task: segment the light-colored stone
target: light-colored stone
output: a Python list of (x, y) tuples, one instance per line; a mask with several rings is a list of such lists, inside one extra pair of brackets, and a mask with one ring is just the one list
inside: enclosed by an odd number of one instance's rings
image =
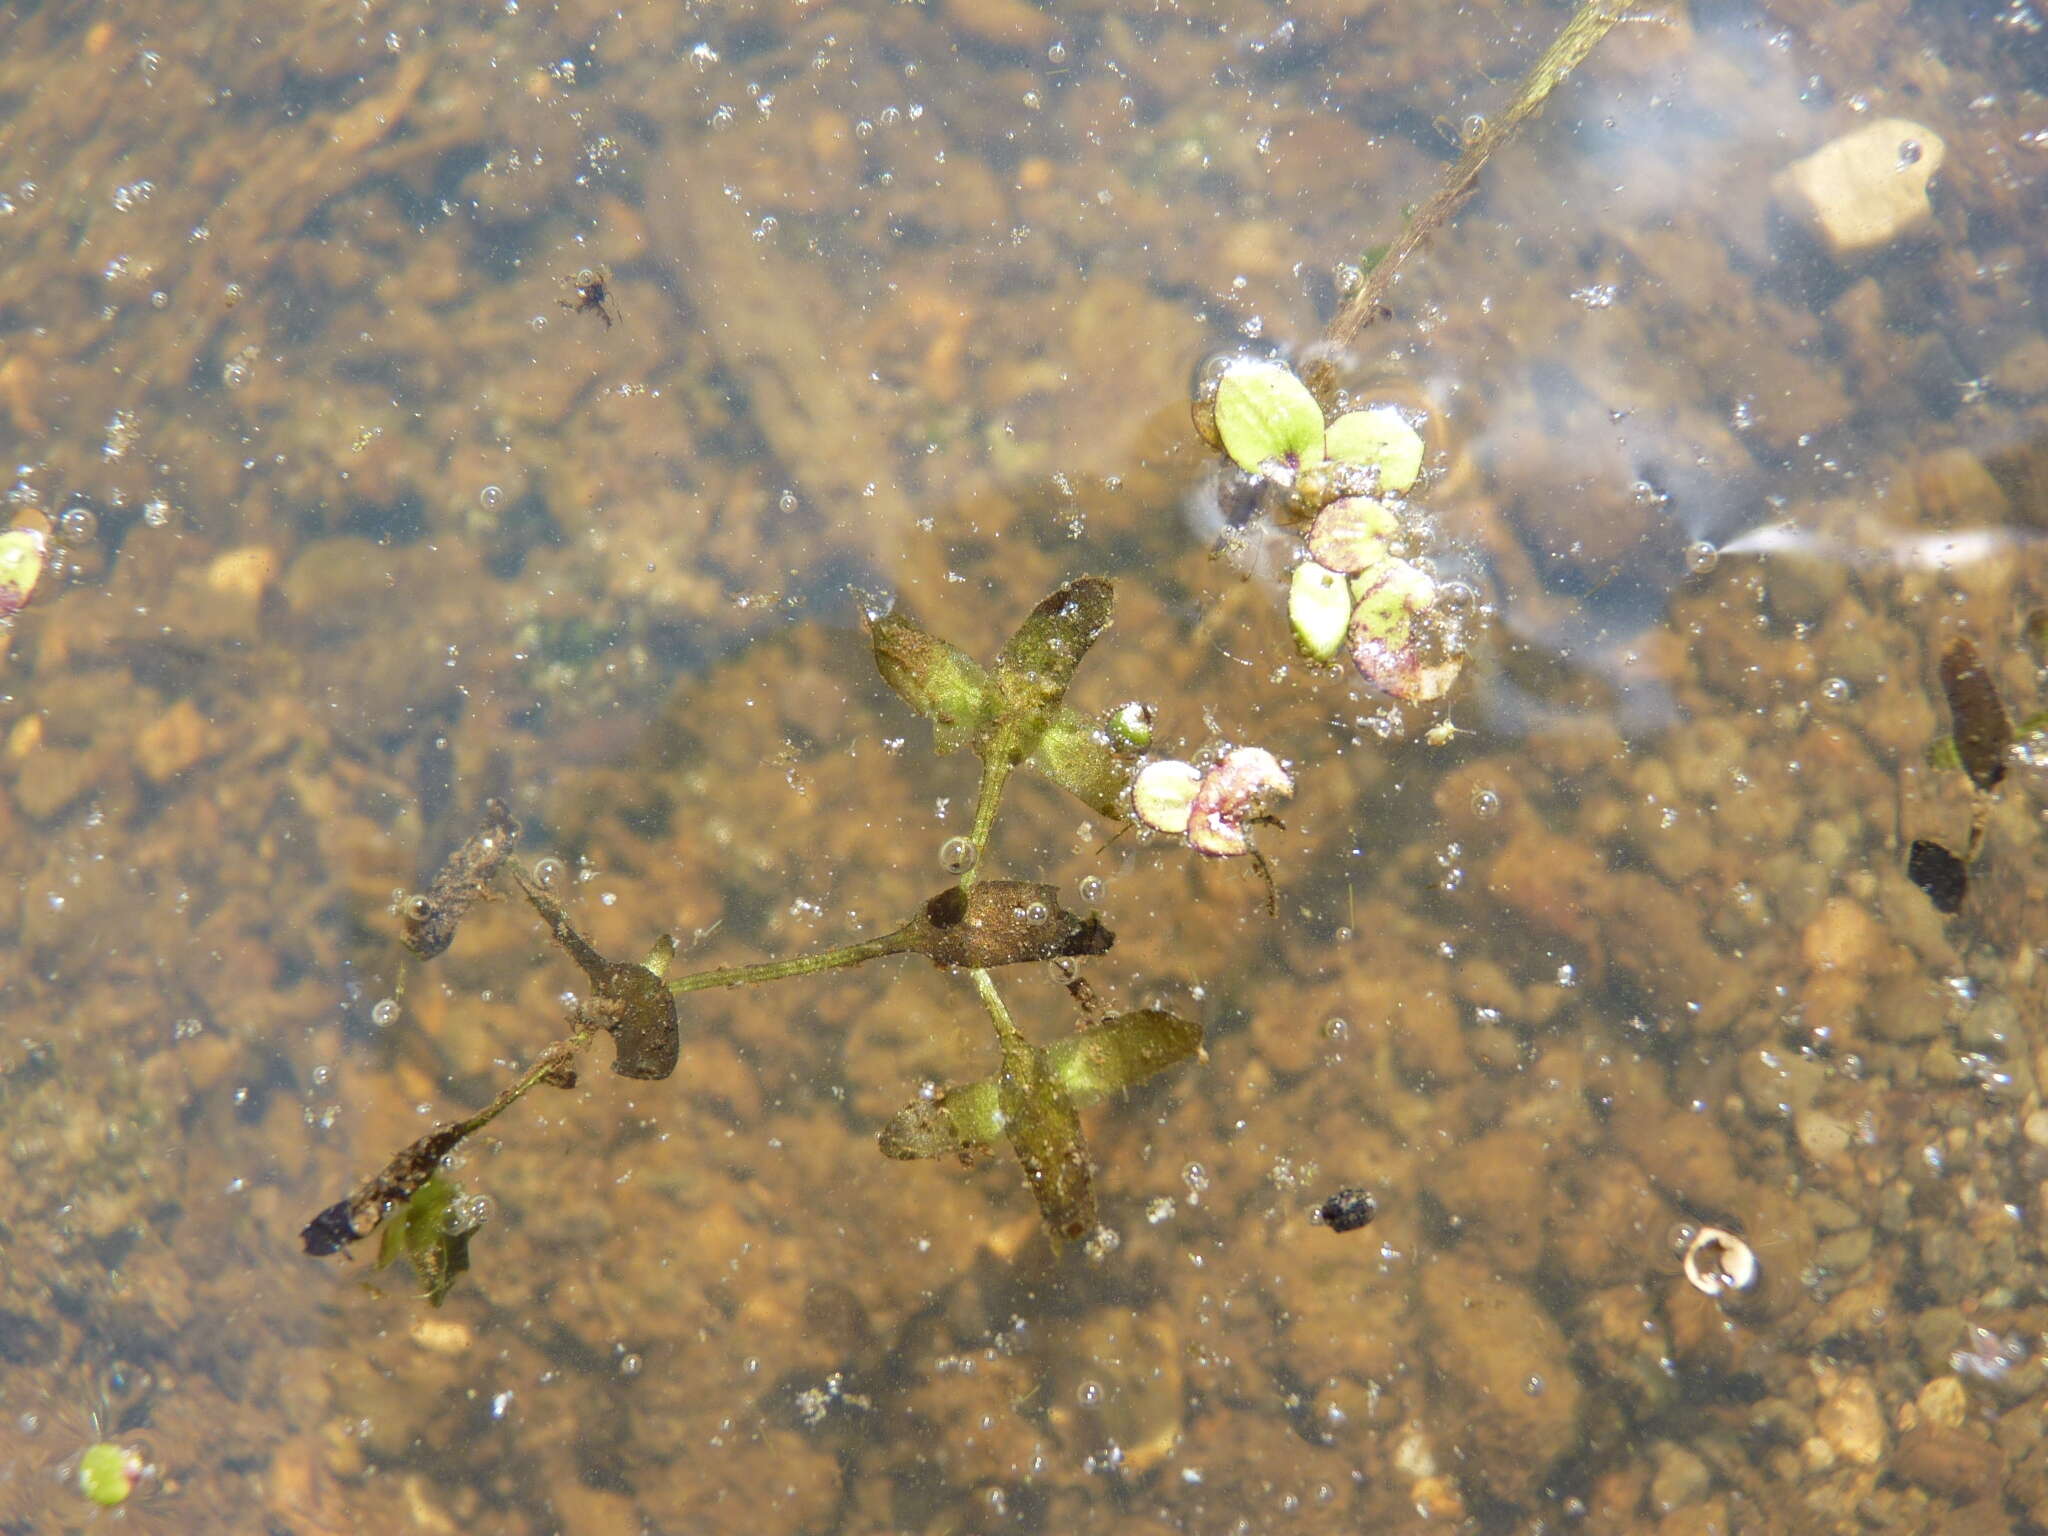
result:
[(411, 1338), (420, 1347), (433, 1353), (448, 1355), (462, 1354), (470, 1348), (473, 1341), (472, 1330), (462, 1322), (446, 1319), (420, 1317), (414, 1320), (410, 1329)]
[(1945, 143), (1939, 135), (1923, 125), (1901, 118), (1884, 118), (1840, 136), (1785, 169), (1773, 180), (1773, 191), (1781, 207), (1807, 225), (1835, 258), (1852, 258), (1916, 233), (1932, 223), (1927, 185), (1945, 158)]
[(1834, 1116), (1818, 1110), (1803, 1110), (1795, 1116), (1795, 1134), (1802, 1152), (1814, 1163), (1831, 1163), (1846, 1152), (1853, 1138), (1852, 1127)]
[(1968, 1394), (1963, 1382), (1955, 1375), (1946, 1375), (1928, 1382), (1916, 1396), (1916, 1407), (1923, 1420), (1943, 1429), (1953, 1430), (1961, 1428), (1968, 1412)]
[(1836, 1459), (1862, 1466), (1874, 1466), (1885, 1456), (1888, 1434), (1882, 1408), (1871, 1378), (1861, 1373), (1840, 1371), (1827, 1367), (1818, 1367), (1815, 1374), (1824, 1398), (1815, 1416), (1816, 1428)]
[(190, 699), (182, 699), (140, 731), (135, 742), (135, 759), (143, 775), (153, 783), (161, 784), (195, 766), (215, 751), (214, 733), (210, 723)]
[(207, 587), (223, 596), (252, 605), (259, 604), (278, 579), (281, 567), (277, 552), (265, 546), (251, 545), (228, 550), (217, 556), (207, 567)]

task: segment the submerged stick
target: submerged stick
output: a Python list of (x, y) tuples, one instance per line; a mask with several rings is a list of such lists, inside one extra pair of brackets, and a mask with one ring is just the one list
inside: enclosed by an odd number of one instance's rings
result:
[(1497, 118), (1490, 119), (1453, 166), (1436, 193), (1411, 216), (1399, 235), (1371, 267), (1332, 321), (1325, 336), (1330, 345), (1345, 347), (1353, 343), (1360, 332), (1386, 312), (1385, 300), (1402, 264), (1449, 218), (1474, 189), (1486, 162), (1544, 102), (1626, 13), (1612, 0), (1587, 0), (1523, 79), (1511, 106)]

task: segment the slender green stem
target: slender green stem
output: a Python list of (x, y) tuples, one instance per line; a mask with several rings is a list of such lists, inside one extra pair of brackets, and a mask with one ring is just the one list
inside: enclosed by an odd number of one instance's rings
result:
[(975, 855), (974, 861), (962, 875), (959, 884), (963, 890), (970, 887), (979, 874), (1005, 785), (1015, 766), (1006, 751), (991, 751), (984, 763), (979, 785), (975, 817), (970, 836)]
[(1515, 99), (1505, 111), (1491, 118), (1455, 163), (1431, 198), (1414, 214), (1332, 320), (1326, 339), (1337, 346), (1350, 346), (1365, 327), (1373, 323), (1401, 266), (1452, 214), (1473, 190), (1487, 161), (1544, 102), (1626, 13), (1615, 0), (1586, 0), (1520, 83)]
[(732, 987), (813, 974), (863, 963), (871, 959), (904, 951), (907, 931), (900, 931), (813, 954), (740, 966), (725, 967), (699, 972), (668, 981), (668, 991), (678, 996), (706, 989)]
[(999, 1037), (1007, 1047), (1013, 1042), (1022, 1043), (1022, 1038), (997, 990), (992, 977), (986, 969), (976, 968), (971, 974), (978, 993)]
[(465, 1140), (492, 1121), (538, 1085), (567, 1064), (595, 1035), (595, 1027), (584, 1026), (545, 1048), (523, 1074), (480, 1110), (449, 1128)]

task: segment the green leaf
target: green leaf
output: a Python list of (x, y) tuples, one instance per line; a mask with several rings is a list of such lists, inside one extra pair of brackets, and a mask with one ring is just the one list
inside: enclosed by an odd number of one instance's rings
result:
[(1113, 585), (1103, 578), (1087, 576), (1068, 583), (1039, 602), (1000, 653), (995, 666), (1000, 708), (1007, 714), (1048, 711), (1059, 705), (1082, 658), (1112, 623), (1114, 603)]
[(1351, 577), (1372, 570), (1393, 556), (1393, 542), (1401, 535), (1400, 523), (1392, 511), (1377, 499), (1354, 496), (1332, 501), (1318, 513), (1306, 536), (1309, 554), (1319, 565)]
[(1097, 1225), (1091, 1165), (1074, 1100), (1051, 1070), (1046, 1053), (1013, 1031), (1003, 1037), (1003, 1067), (995, 1082), (1006, 1134), (1040, 1209), (1042, 1219), (1056, 1241), (1074, 1241), (1086, 1236)]
[(1218, 384), (1214, 421), (1225, 450), (1241, 468), (1257, 474), (1270, 461), (1278, 460), (1296, 468), (1320, 462), (1324, 456), (1324, 427), (1321, 409), (1307, 387), (1285, 364), (1245, 359), (1229, 367)]
[(1288, 613), (1295, 640), (1305, 655), (1319, 662), (1331, 661), (1343, 648), (1351, 620), (1352, 601), (1346, 577), (1312, 561), (1304, 561), (1294, 569), (1290, 582)]
[(1129, 1087), (1199, 1053), (1204, 1039), (1201, 1025), (1159, 1010), (1147, 1009), (1118, 1015), (1058, 1042), (1045, 1050), (1050, 1069), (1078, 1106), (1087, 1104)]
[(1063, 706), (1037, 740), (1026, 765), (1083, 802), (1099, 815), (1114, 821), (1124, 819), (1124, 796), (1138, 761), (1134, 752), (1120, 747), (1104, 724)]
[(80, 1456), (77, 1478), (79, 1488), (88, 1500), (104, 1509), (121, 1506), (133, 1493), (144, 1468), (143, 1459), (134, 1448), (102, 1441), (89, 1445)]
[(1930, 769), (1939, 772), (1953, 771), (1961, 772), (1963, 762), (1954, 736), (1945, 736), (1931, 743), (1925, 751), (1925, 762)]
[(1378, 467), (1381, 490), (1394, 494), (1405, 494), (1419, 478), (1424, 448), (1421, 437), (1405, 419), (1391, 407), (1381, 406), (1340, 415), (1328, 428), (1325, 450), (1330, 459)]
[(428, 1179), (384, 1226), (375, 1267), (386, 1268), (402, 1256), (410, 1264), (430, 1305), (440, 1306), (457, 1277), (469, 1269), (468, 1242), (475, 1228), (460, 1221), (456, 1204), (461, 1194), (460, 1188), (437, 1173)]
[[(1156, 1009), (1121, 1014), (1043, 1049), (1046, 1069), (1076, 1107), (1086, 1106), (1199, 1054), (1203, 1039), (1202, 1026)], [(885, 1157), (908, 1160), (971, 1155), (992, 1146), (1004, 1136), (1006, 1122), (995, 1077), (947, 1087), (931, 1098), (920, 1098), (897, 1113), (883, 1128), (878, 1141)]]
[(985, 726), (993, 706), (987, 673), (963, 652), (935, 636), (899, 610), (870, 621), (870, 638), (876, 665), (885, 682), (919, 714), (933, 722), (935, 751), (944, 756), (971, 740)]
[(927, 1159), (955, 1155), (965, 1158), (993, 1146), (1002, 1136), (1004, 1123), (995, 1079), (989, 1078), (965, 1085), (949, 1086), (933, 1098), (916, 1100), (892, 1117), (880, 1133), (879, 1146), (884, 1156), (900, 1160)]
[(1453, 634), (1434, 611), (1439, 589), (1428, 573), (1405, 561), (1391, 560), (1352, 583), (1356, 601), (1349, 638), (1353, 663), (1367, 682), (1392, 697), (1406, 702), (1433, 702), (1446, 694), (1462, 670), (1464, 658)]

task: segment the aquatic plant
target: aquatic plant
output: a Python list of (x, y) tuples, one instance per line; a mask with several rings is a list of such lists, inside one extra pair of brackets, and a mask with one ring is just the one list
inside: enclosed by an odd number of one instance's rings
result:
[[(1114, 593), (1109, 581), (1083, 576), (1037, 604), (991, 665), (985, 667), (899, 610), (870, 616), (868, 637), (880, 675), (932, 728), (939, 753), (968, 748), (982, 763), (972, 832), (946, 855), (960, 877), (884, 934), (799, 956), (670, 976), (675, 944), (664, 934), (640, 963), (608, 959), (581, 934), (556, 900), (514, 856), (521, 829), (501, 802), (487, 802), (482, 827), (451, 854), (427, 889), (396, 903), (402, 943), (422, 961), (449, 948), (468, 909), (506, 885), (523, 897), (590, 986), (570, 1012), (570, 1032), (540, 1049), (528, 1067), (478, 1112), (437, 1126), (395, 1153), (380, 1170), (313, 1218), (300, 1233), (308, 1255), (331, 1255), (381, 1229), (379, 1267), (405, 1258), (435, 1305), (470, 1264), (469, 1240), (484, 1218), (484, 1204), (445, 1175), (444, 1162), (457, 1147), (538, 1087), (574, 1087), (576, 1058), (601, 1033), (612, 1037), (614, 1074), (643, 1081), (669, 1078), (680, 1061), (679, 999), (707, 989), (763, 984), (913, 953), (970, 980), (994, 1032), (999, 1066), (990, 1076), (923, 1095), (881, 1128), (878, 1149), (891, 1160), (974, 1156), (1007, 1142), (1056, 1242), (1082, 1239), (1096, 1227), (1094, 1173), (1077, 1111), (1201, 1053), (1201, 1025), (1156, 1009), (1136, 1010), (1093, 1023), (1047, 1047), (1031, 1042), (1013, 1020), (990, 972), (1008, 965), (1104, 955), (1115, 938), (1096, 916), (1068, 911), (1052, 884), (981, 876), (1005, 785), (1020, 767), (1048, 779), (1112, 822), (1129, 822), (1144, 803), (1133, 787), (1164, 765), (1143, 756), (1153, 731), (1150, 707), (1127, 703), (1093, 719), (1064, 702), (1075, 669), (1111, 623)], [(1252, 852), (1247, 829), (1292, 782), (1280, 761), (1261, 748), (1234, 747), (1196, 775), (1180, 825), (1162, 829), (1156, 815), (1141, 822), (1215, 856)]]
[[(996, 1072), (916, 1099), (881, 1129), (878, 1148), (890, 1159), (971, 1158), (1007, 1141), (1056, 1243), (1084, 1237), (1096, 1224), (1093, 1173), (1077, 1110), (1202, 1052), (1200, 1025), (1153, 1009), (1115, 1015), (1047, 1047), (1034, 1044), (1014, 1022), (991, 973), (1006, 964), (1106, 953), (1114, 938), (1097, 918), (1067, 912), (1051, 885), (980, 878), (1005, 788), (1020, 769), (1050, 780), (1106, 819), (1217, 858), (1246, 856), (1274, 890), (1251, 833), (1294, 788), (1290, 769), (1265, 748), (1226, 743), (1198, 761), (1152, 756), (1153, 711), (1131, 702), (1092, 718), (1064, 702), (1076, 668), (1112, 622), (1110, 582), (1083, 576), (1037, 604), (991, 665), (984, 666), (900, 610), (869, 616), (872, 657), (887, 684), (931, 725), (937, 754), (969, 749), (981, 764), (971, 831), (947, 842), (942, 862), (960, 878), (884, 935), (805, 955), (669, 977), (676, 945), (663, 935), (639, 964), (602, 956), (514, 854), (519, 829), (501, 804), (487, 805), (484, 827), (453, 854), (429, 889), (398, 904), (405, 946), (424, 962), (448, 948), (468, 907), (508, 883), (528, 902), (592, 988), (570, 1011), (570, 1027), (480, 1111), (429, 1130), (302, 1229), (307, 1254), (333, 1255), (384, 1226), (379, 1264), (406, 1257), (436, 1304), (465, 1269), (482, 1206), (442, 1175), (447, 1155), (538, 1086), (573, 1087), (576, 1057), (602, 1032), (614, 1041), (613, 1072), (658, 1081), (675, 1072), (681, 1048), (677, 999), (708, 988), (763, 984), (916, 952), (970, 979), (996, 1038)], [(1346, 649), (1362, 678), (1398, 701), (1431, 704), (1447, 695), (1464, 667), (1475, 596), (1432, 570), (1404, 500), (1423, 474), (1424, 445), (1415, 423), (1384, 402), (1353, 409), (1340, 400), (1332, 354), (1386, 312), (1385, 295), (1398, 269), (1472, 190), (1485, 163), (1622, 16), (1607, 0), (1588, 0), (1522, 83), (1512, 106), (1474, 138), (1435, 194), (1351, 281), (1322, 351), (1299, 370), (1280, 360), (1232, 356), (1206, 369), (1193, 402), (1196, 431), (1258, 484), (1265, 505), (1303, 537), (1303, 557), (1290, 580), (1289, 619), (1304, 655), (1327, 662)], [(577, 274), (575, 312), (595, 311), (609, 328), (608, 275), (596, 267)], [(1341, 1231), (1370, 1217), (1370, 1199), (1341, 1191), (1333, 1224)]]
[(1214, 359), (1198, 382), (1192, 406), (1196, 432), (1242, 471), (1261, 480), (1284, 525), (1311, 518), (1305, 556), (1289, 580), (1288, 616), (1298, 647), (1309, 660), (1328, 663), (1347, 647), (1359, 675), (1373, 688), (1402, 703), (1435, 704), (1449, 694), (1465, 664), (1476, 597), (1460, 583), (1438, 581), (1404, 517), (1402, 502), (1421, 476), (1425, 446), (1413, 423), (1387, 403), (1325, 411), (1340, 400), (1336, 360), (1368, 326), (1392, 314), (1387, 300), (1400, 269), (1475, 191), (1484, 167), (1627, 13), (1609, 0), (1586, 0), (1524, 78), (1505, 112), (1484, 121), (1431, 197), (1414, 211), (1394, 240), (1372, 249), (1362, 265), (1339, 267), (1339, 286), (1345, 296), (1322, 341), (1295, 366), (1277, 359), (1242, 356)]
[(1290, 367), (1276, 360), (1239, 357), (1206, 372), (1193, 404), (1197, 431), (1267, 489), (1283, 520), (1301, 532), (1305, 554), (1290, 578), (1287, 615), (1299, 648), (1311, 661), (1330, 661), (1347, 648), (1356, 671), (1373, 688), (1401, 702), (1431, 704), (1446, 697), (1464, 668), (1477, 597), (1460, 583), (1441, 581), (1417, 552), (1420, 543), (1403, 499), (1420, 478), (1425, 446), (1415, 426), (1388, 404), (1343, 410), (1328, 421), (1314, 393)]

